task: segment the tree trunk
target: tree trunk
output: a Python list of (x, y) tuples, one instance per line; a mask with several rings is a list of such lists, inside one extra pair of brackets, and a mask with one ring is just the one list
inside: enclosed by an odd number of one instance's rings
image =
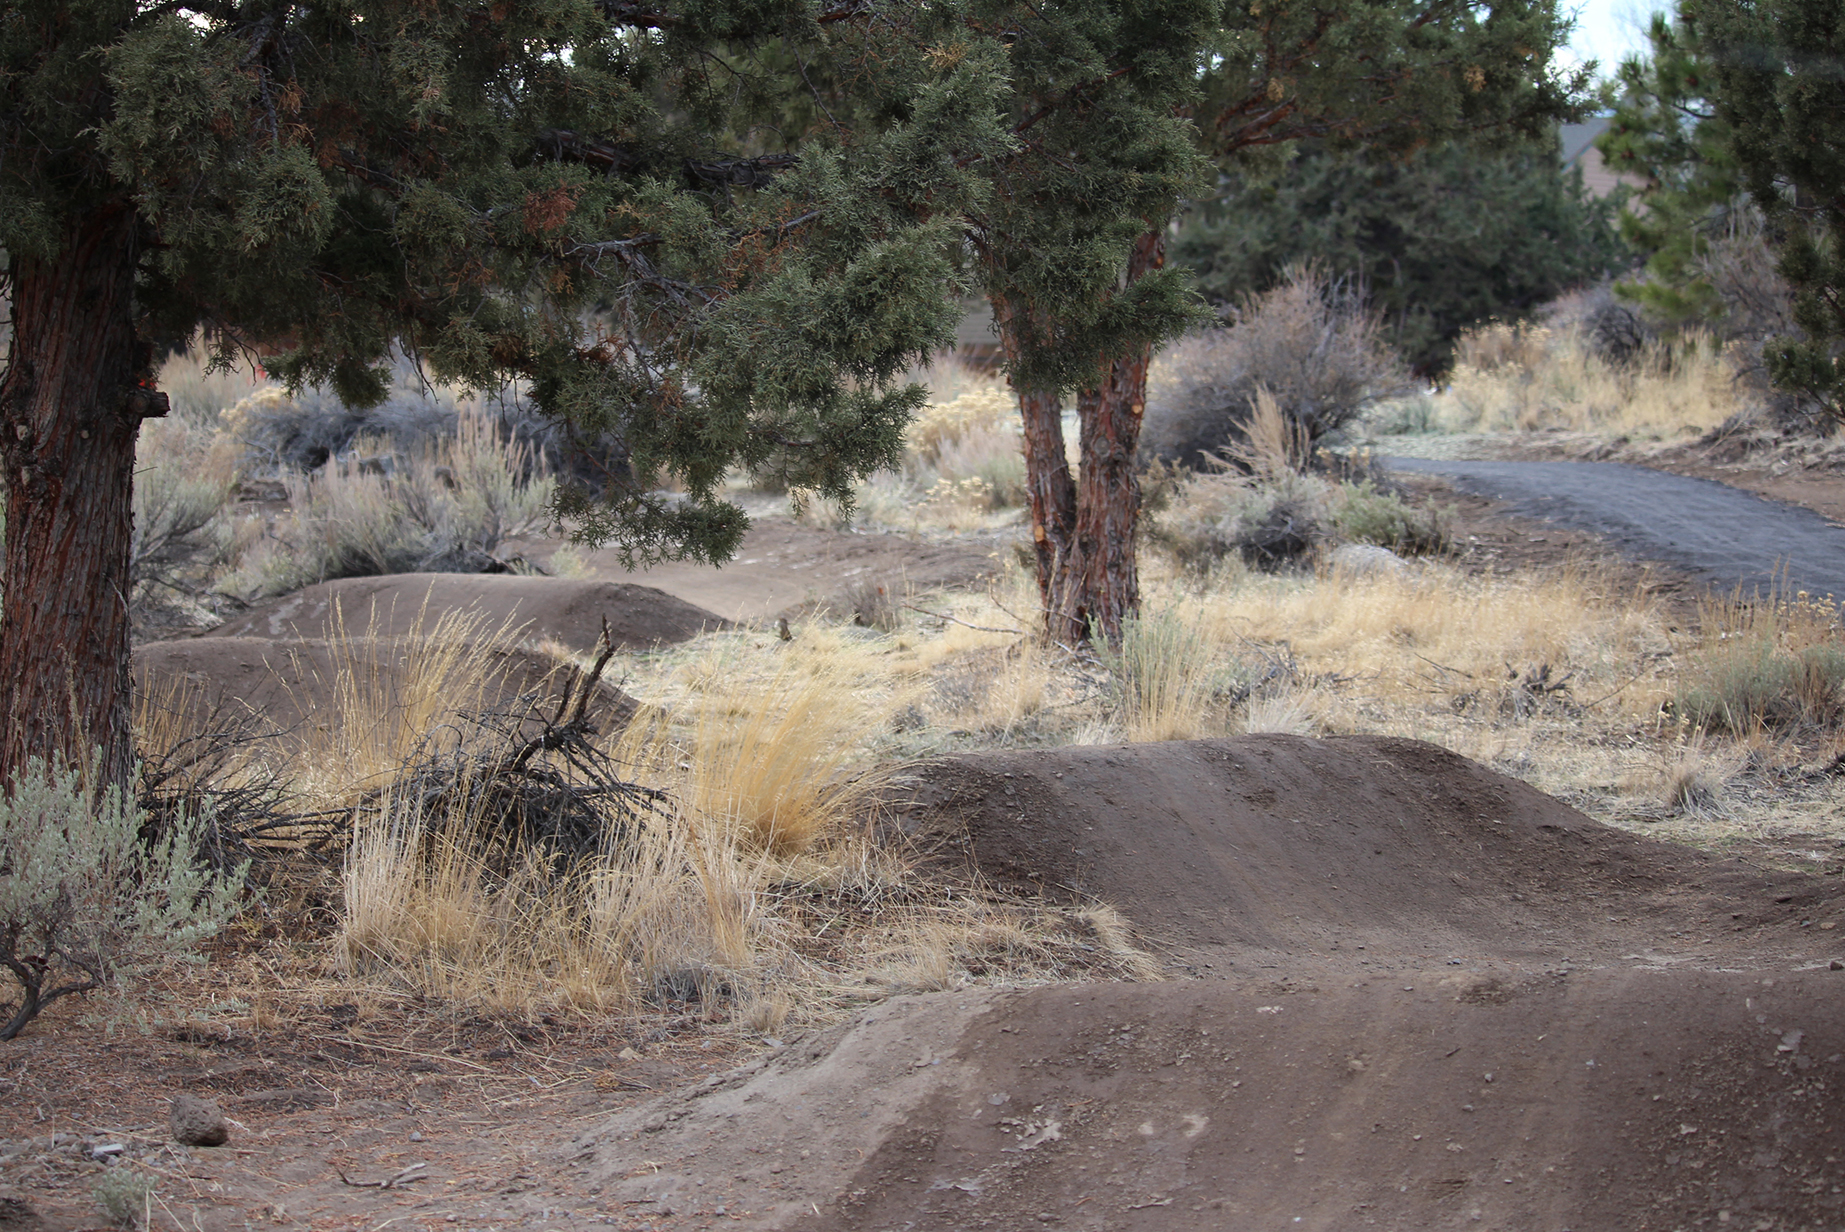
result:
[[(1028, 491), (1041, 606), (1045, 614), (1047, 633), (1053, 640), (1069, 642), (1081, 637), (1083, 633), (1058, 626), (1051, 618), (1054, 582), (1076, 527), (1077, 491), (1069, 468), (1061, 420), (1061, 400), (1055, 392), (1022, 389), (1018, 391), (1023, 422)], [(1019, 358), (1020, 333), (1029, 326), (1026, 315), (1032, 310), (1015, 301), (996, 296), (993, 301), (997, 326), (1008, 360)]]
[[(1139, 610), (1135, 536), (1141, 501), (1137, 459), (1151, 350), (1143, 346), (1110, 362), (1100, 385), (1079, 394), (1080, 470), (1073, 484), (1064, 451), (1057, 398), (1030, 391), (1019, 391), (1025, 427), (1025, 450), (1041, 600), (1047, 637), (1069, 645), (1097, 634), (1112, 642), (1119, 639), (1122, 620)], [(1128, 282), (1165, 265), (1165, 234), (1157, 229), (1142, 236), (1129, 257)], [(1015, 352), (1009, 308), (996, 302), (999, 331), (1010, 355)]]
[(68, 235), (63, 250), (49, 259), (14, 256), (11, 263), (14, 334), (0, 394), (0, 469), (6, 501), (4, 582), (0, 592), (0, 788), (7, 788), (28, 757), (75, 759), (100, 749), (100, 781), (127, 784), (133, 767), (129, 714), (131, 483), (140, 418), (165, 400), (151, 393), (144, 349), (137, 344), (134, 317), (135, 215), (123, 209), (89, 216)]

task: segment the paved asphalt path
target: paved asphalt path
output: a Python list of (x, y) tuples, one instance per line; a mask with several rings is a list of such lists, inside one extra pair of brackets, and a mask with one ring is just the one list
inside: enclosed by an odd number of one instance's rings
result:
[(1389, 457), (1382, 460), (1387, 469), (1447, 476), (1458, 490), (1507, 502), (1514, 513), (1597, 534), (1625, 556), (1669, 564), (1723, 590), (1768, 588), (1778, 567), (1793, 589), (1845, 598), (1845, 529), (1812, 510), (1760, 497), (1710, 480), (1685, 477), (1626, 464), (1542, 461), (1452, 461)]

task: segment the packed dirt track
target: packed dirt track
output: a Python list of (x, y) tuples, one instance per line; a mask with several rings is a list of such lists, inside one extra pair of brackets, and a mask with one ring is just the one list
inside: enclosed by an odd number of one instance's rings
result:
[(1168, 982), (953, 990), (887, 1002), (840, 1030), (794, 1041), (761, 1063), (627, 1112), (580, 1138), (572, 1153), (601, 1197), (645, 1226), (818, 1229), (1147, 1228), (1823, 1229), (1845, 1225), (1845, 1120), (1837, 1094), (1845, 1065), (1845, 972), (1830, 969), (1845, 911), (1845, 878), (1769, 872), (1603, 827), (1547, 796), (1429, 745), (1392, 739), (1267, 737), (960, 757), (925, 770), (902, 819), (921, 841), (1019, 891), (1112, 901), (1173, 964)]

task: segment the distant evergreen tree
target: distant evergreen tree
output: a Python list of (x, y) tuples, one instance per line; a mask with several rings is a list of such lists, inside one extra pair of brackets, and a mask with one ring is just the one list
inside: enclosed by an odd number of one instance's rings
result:
[(1618, 69), (1619, 100), (1609, 128), (1595, 142), (1608, 166), (1640, 185), (1620, 213), (1621, 235), (1645, 257), (1645, 278), (1617, 284), (1618, 293), (1643, 305), (1654, 319), (1672, 325), (1709, 321), (1723, 309), (1719, 297), (1699, 265), (1713, 238), (1723, 234), (1743, 193), (1742, 171), (1732, 149), (1730, 125), (1710, 100), (1716, 82), (1713, 65), (1701, 44), (1697, 24), (1682, 8), (1675, 21), (1657, 13), (1649, 29), (1650, 55), (1629, 57)]
[(1190, 214), (1174, 245), (1174, 261), (1195, 270), (1201, 291), (1223, 304), (1275, 285), (1293, 264), (1313, 258), (1335, 273), (1361, 279), (1394, 347), (1419, 372), (1432, 375), (1447, 369), (1455, 337), (1478, 321), (1518, 315), (1573, 286), (1623, 269), (1631, 256), (1614, 229), (1615, 203), (1590, 197), (1575, 169), (1564, 169), (1552, 138), (1517, 150), (1483, 150), (1455, 142), (1399, 158), (1371, 152), (1341, 153), (1307, 142), (1275, 173), (1226, 175), (1220, 196), (1204, 201)]
[(1702, 48), (1715, 68), (1715, 85), (1709, 94), (1732, 133), (1730, 144), (1749, 193), (1767, 217), (1779, 252), (1779, 270), (1794, 290), (1794, 320), (1805, 337), (1780, 337), (1765, 350), (1770, 376), (1782, 389), (1815, 399), (1835, 417), (1845, 418), (1845, 7), (1836, 0), (1685, 0), (1684, 13), (1699, 31)]

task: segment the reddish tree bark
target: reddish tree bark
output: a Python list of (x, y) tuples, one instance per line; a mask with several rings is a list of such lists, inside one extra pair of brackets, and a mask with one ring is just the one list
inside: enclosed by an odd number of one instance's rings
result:
[[(1097, 634), (1111, 641), (1119, 639), (1122, 620), (1138, 611), (1139, 598), (1134, 539), (1141, 505), (1137, 459), (1151, 350), (1145, 346), (1109, 362), (1102, 383), (1078, 396), (1080, 467), (1073, 481), (1066, 458), (1058, 398), (1040, 391), (1019, 391), (1040, 596), (1047, 637), (1069, 645)], [(1129, 257), (1129, 283), (1165, 265), (1165, 232), (1152, 231), (1140, 238)], [(996, 322), (1009, 358), (1017, 358), (1021, 307), (996, 298)]]
[(137, 344), (134, 316), (136, 221), (131, 208), (89, 216), (52, 259), (15, 256), (11, 264), (13, 340), (0, 395), (0, 469), (6, 495), (5, 564), (0, 616), (0, 787), (8, 784), (29, 757), (81, 758), (100, 748), (99, 781), (128, 783), (134, 765), (128, 713), (130, 630), (128, 603), (134, 453), (140, 418), (165, 402), (146, 385), (145, 350)]

